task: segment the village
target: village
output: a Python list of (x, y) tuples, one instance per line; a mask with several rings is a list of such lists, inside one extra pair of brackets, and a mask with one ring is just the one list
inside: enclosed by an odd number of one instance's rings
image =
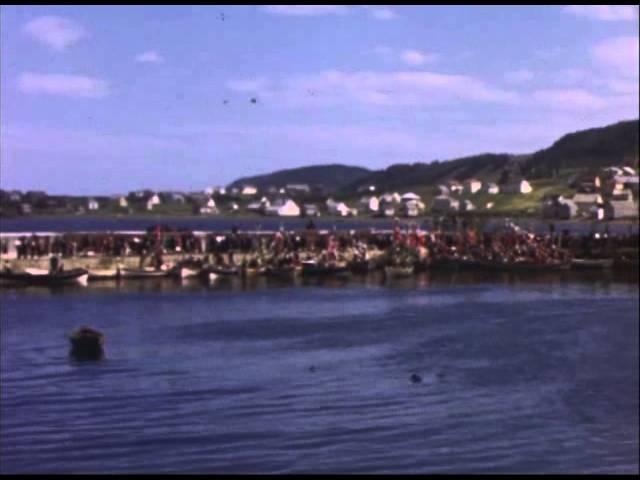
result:
[(297, 184), (274, 185), (263, 189), (251, 184), (231, 187), (210, 187), (194, 192), (139, 190), (124, 195), (102, 196), (70, 196), (50, 195), (42, 191), (0, 191), (0, 216), (61, 215), (164, 215), (310, 217), (327, 216), (331, 217), (400, 218), (416, 218), (428, 215), (479, 215), (532, 216), (540, 218), (564, 220), (579, 219), (603, 221), (638, 218), (638, 172), (629, 166), (613, 166), (598, 170), (583, 170), (570, 175), (563, 184), (527, 180), (521, 176), (505, 171), (496, 182), (472, 178), (460, 181), (454, 179), (432, 186), (407, 191), (381, 191), (378, 185), (361, 186), (356, 193), (332, 195), (321, 185)]

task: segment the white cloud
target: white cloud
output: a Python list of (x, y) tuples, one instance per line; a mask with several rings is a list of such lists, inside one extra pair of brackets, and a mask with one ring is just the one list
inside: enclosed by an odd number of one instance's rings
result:
[(515, 84), (520, 84), (528, 82), (532, 80), (535, 76), (533, 72), (529, 70), (525, 69), (522, 69), (509, 72), (504, 75), (507, 82)]
[(108, 95), (108, 84), (103, 80), (91, 77), (76, 75), (53, 74), (23, 73), (18, 80), (18, 89), (24, 93), (31, 94), (43, 94), (90, 98), (100, 98)]
[(581, 16), (593, 19), (607, 21), (630, 21), (638, 18), (638, 5), (570, 5), (563, 8), (563, 11), (572, 15)]
[(142, 63), (164, 63), (164, 58), (159, 54), (155, 51), (148, 51), (137, 55), (135, 58), (136, 61)]
[[(487, 85), (482, 81), (469, 76), (441, 74), (423, 71), (419, 72), (404, 71), (388, 72), (378, 72), (360, 71), (356, 72), (326, 71), (317, 74), (292, 76), (276, 81), (260, 83), (258, 91), (263, 99), (270, 101), (272, 105), (291, 106), (325, 106), (357, 104), (385, 106), (404, 106), (431, 105), (470, 101), (496, 103), (513, 103), (518, 101), (518, 94)], [(238, 86), (256, 85), (254, 79), (228, 82), (227, 87), (239, 91)]]
[(408, 49), (401, 52), (400, 57), (406, 64), (414, 66), (419, 66), (429, 62), (435, 61), (437, 57), (435, 54), (426, 54), (420, 51), (412, 49)]
[(632, 77), (638, 77), (639, 73), (639, 44), (640, 40), (638, 36), (624, 36), (607, 39), (599, 43), (592, 49), (591, 54), (595, 63), (601, 67), (614, 69), (619, 74)]
[(61, 51), (74, 44), (88, 35), (83, 27), (71, 20), (60, 17), (52, 16), (43, 16), (34, 19), (27, 23), (24, 27), (25, 32), (37, 41), (46, 45), (55, 50)]
[(341, 5), (266, 5), (261, 8), (268, 13), (279, 15), (296, 16), (313, 16), (335, 14), (344, 14), (348, 12), (348, 7)]

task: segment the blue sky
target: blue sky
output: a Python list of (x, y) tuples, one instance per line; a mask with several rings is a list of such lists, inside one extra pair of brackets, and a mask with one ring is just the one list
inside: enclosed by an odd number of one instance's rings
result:
[(0, 187), (7, 189), (44, 189), (51, 193), (114, 194), (141, 188), (195, 190), (228, 183), (239, 177), (312, 164), (337, 163), (382, 168), (397, 162), (427, 162), (486, 152), (527, 153), (549, 145), (564, 133), (638, 117), (638, 6), (457, 7), (415, 6), (271, 6), (192, 6), (178, 7), (72, 6), (0, 7)]

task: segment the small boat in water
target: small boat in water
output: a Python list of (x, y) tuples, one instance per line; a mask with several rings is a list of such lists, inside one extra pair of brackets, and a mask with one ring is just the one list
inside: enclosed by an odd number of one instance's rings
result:
[(202, 269), (208, 273), (214, 273), (219, 276), (232, 276), (240, 274), (240, 268), (233, 266), (218, 266), (208, 265)]
[(294, 265), (286, 265), (282, 266), (268, 266), (264, 268), (263, 275), (270, 278), (289, 279), (295, 277), (301, 270), (301, 268)]
[(388, 278), (406, 278), (412, 276), (414, 272), (414, 265), (408, 266), (386, 266), (384, 270), (385, 274)]
[(110, 269), (88, 269), (88, 277), (89, 281), (102, 280), (117, 280), (120, 276), (120, 268), (112, 268)]
[(4, 285), (44, 286), (81, 285), (87, 285), (88, 277), (88, 271), (84, 269), (78, 269), (65, 270), (53, 273), (40, 269), (28, 269), (23, 272), (4, 271), (0, 273), (0, 283)]
[(104, 342), (104, 335), (100, 332), (89, 327), (82, 327), (72, 333), (69, 337), (71, 344), (71, 348), (70, 355), (78, 360), (101, 360), (104, 356), (104, 352), (103, 348)]
[(304, 261), (302, 264), (302, 276), (339, 276), (344, 277), (352, 275), (349, 268), (346, 264), (333, 264), (331, 263), (327, 264), (319, 263), (315, 261)]
[(165, 277), (169, 274), (166, 270), (146, 269), (134, 269), (124, 268), (120, 270), (120, 277), (127, 279), (137, 279), (156, 278), (160, 278)]
[(614, 259), (612, 258), (597, 259), (579, 258), (573, 258), (571, 261), (572, 268), (581, 269), (608, 269), (613, 267), (614, 263)]

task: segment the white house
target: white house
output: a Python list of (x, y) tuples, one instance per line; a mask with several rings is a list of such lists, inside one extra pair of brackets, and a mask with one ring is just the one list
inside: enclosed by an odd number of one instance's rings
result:
[(577, 193), (573, 196), (572, 200), (577, 207), (577, 213), (584, 216), (590, 216), (593, 212), (593, 208), (599, 205), (603, 205), (603, 199), (600, 194), (592, 193)]
[(401, 200), (402, 202), (415, 201), (419, 201), (422, 199), (418, 195), (412, 192), (407, 192), (409, 193), (406, 193), (401, 196)]
[(606, 219), (625, 218), (636, 218), (639, 216), (638, 211), (638, 205), (633, 200), (633, 194), (628, 190), (618, 193), (614, 193), (604, 207), (604, 215)]
[(255, 212), (260, 212), (264, 213), (265, 209), (269, 207), (271, 203), (268, 198), (267, 198), (263, 196), (260, 201), (253, 202), (246, 206), (247, 210)]
[(481, 190), (482, 188), (482, 183), (479, 179), (472, 178), (465, 181), (464, 190), (469, 193), (474, 194)]
[(499, 193), (501, 191), (500, 190), (499, 186), (495, 183), (490, 182), (486, 184), (485, 185), (485, 189), (486, 193), (494, 195)]
[(93, 211), (95, 211), (99, 209), (100, 207), (99, 202), (96, 200), (92, 198), (89, 198), (87, 206), (88, 210)]
[(464, 212), (472, 211), (476, 209), (475, 205), (470, 201), (470, 200), (466, 199), (460, 202), (459, 207), (459, 211)]
[(206, 201), (201, 204), (200, 207), (199, 212), (202, 214), (216, 214), (218, 213), (218, 209), (216, 205), (215, 200), (211, 197), (209, 197)]
[(281, 200), (271, 204), (268, 208), (267, 206), (264, 211), (266, 215), (275, 216), (285, 216), (289, 217), (294, 216), (300, 216), (301, 211), (299, 206), (291, 199)]
[(124, 196), (119, 196), (117, 199), (118, 206), (122, 208), (128, 208), (129, 204), (127, 198)]
[(416, 217), (419, 215), (421, 208), (421, 202), (414, 200), (410, 200), (403, 203), (401, 207), (401, 213), (406, 217)]
[(453, 180), (449, 182), (448, 183), (448, 187), (451, 194), (458, 194), (462, 193), (463, 189), (463, 185), (457, 181)]
[(149, 197), (146, 204), (149, 211), (153, 210), (153, 207), (161, 204), (161, 200), (158, 194), (154, 193), (153, 195)]
[(339, 202), (337, 203), (333, 202), (332, 204), (328, 206), (328, 210), (331, 215), (343, 216), (347, 216), (352, 213), (350, 208), (343, 202)]
[(448, 187), (445, 185), (438, 185), (438, 191), (439, 195), (445, 196), (449, 195), (450, 192)]
[(365, 212), (374, 213), (378, 213), (380, 206), (380, 201), (376, 196), (372, 196), (368, 197), (366, 196), (361, 198), (359, 203), (361, 207)]
[(518, 180), (511, 182), (502, 185), (501, 190), (504, 193), (510, 193), (527, 194), (532, 192), (533, 190), (530, 184), (527, 180), (521, 179), (523, 180)]
[(246, 196), (252, 196), (257, 194), (258, 190), (255, 186), (249, 185), (244, 185), (241, 191), (241, 195)]
[(455, 212), (459, 210), (459, 201), (447, 196), (441, 195), (434, 198), (432, 203), (431, 210), (434, 213), (446, 213)]

